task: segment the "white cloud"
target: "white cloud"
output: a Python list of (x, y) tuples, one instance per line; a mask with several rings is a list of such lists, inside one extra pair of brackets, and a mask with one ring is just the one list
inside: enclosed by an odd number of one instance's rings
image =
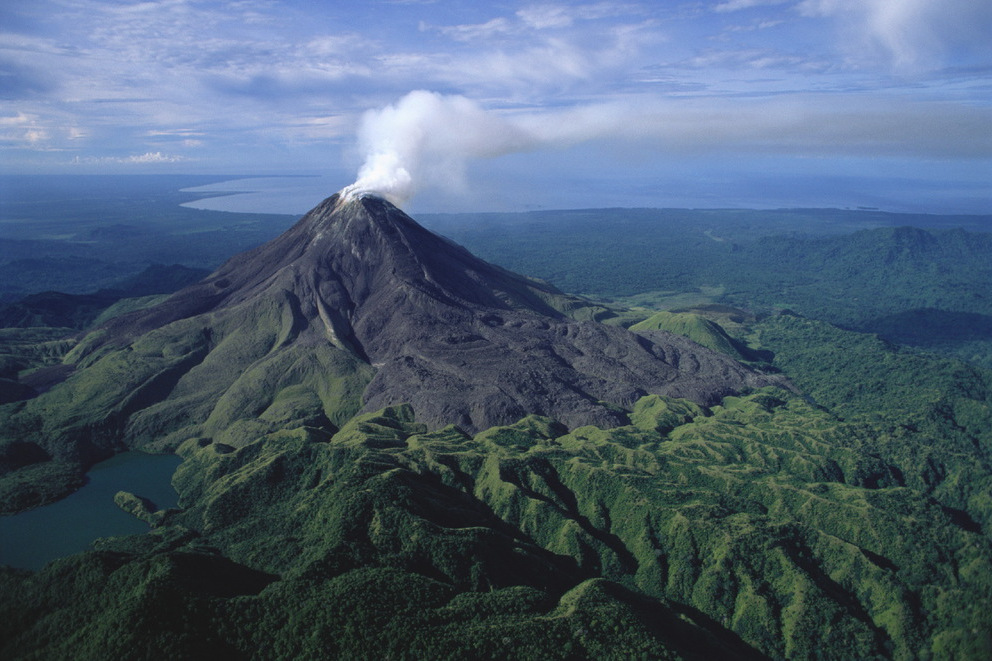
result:
[(198, 148), (204, 145), (205, 141), (200, 138), (206, 135), (204, 131), (198, 131), (190, 129), (171, 129), (167, 130), (151, 130), (146, 132), (147, 137), (152, 138), (152, 144), (156, 143), (173, 145), (177, 144), (185, 148)]
[(147, 152), (140, 155), (132, 155), (119, 160), (123, 163), (145, 164), (150, 163), (174, 163), (183, 161), (188, 159), (181, 156), (164, 154), (160, 152)]
[(8, 117), (0, 116), (0, 128), (11, 127), (18, 127), (26, 125), (33, 121), (33, 118), (23, 113), (18, 113), (17, 115)]
[(190, 160), (182, 156), (165, 154), (161, 152), (145, 152), (147, 153), (136, 155), (131, 155), (123, 157), (75, 157), (72, 162), (74, 164), (113, 164), (138, 165), (172, 163), (184, 162)]
[(813, 17), (835, 17), (843, 21), (848, 34), (860, 34), (863, 40), (886, 51), (896, 66), (909, 68), (932, 66), (952, 51), (966, 51), (984, 54), (987, 59), (989, 41), (992, 37), (992, 4), (986, 0), (859, 0), (803, 0), (797, 7), (801, 14)]
[(763, 20), (744, 25), (731, 25), (724, 28), (724, 32), (749, 32), (767, 29), (781, 25), (786, 22), (782, 20)]
[(303, 58), (326, 57), (346, 57), (351, 58), (356, 53), (378, 48), (376, 42), (359, 34), (349, 33), (341, 34), (325, 34), (307, 40), (301, 48), (294, 50), (295, 54)]
[(592, 20), (629, 15), (640, 15), (646, 13), (641, 5), (620, 3), (601, 2), (597, 3), (572, 5), (556, 4), (544, 4), (527, 6), (517, 11), (516, 15), (527, 27), (538, 30), (566, 28), (581, 20)]
[(560, 30), (571, 27), (578, 21), (589, 21), (626, 15), (639, 15), (645, 13), (640, 6), (612, 3), (599, 3), (580, 5), (562, 5), (550, 4), (527, 6), (515, 12), (513, 21), (508, 17), (499, 16), (482, 23), (444, 26), (433, 26), (422, 20), (419, 27), (420, 31), (435, 30), (457, 41), (469, 42), (484, 41), (499, 37), (514, 36), (524, 39), (532, 38), (535, 32), (550, 30)]
[(515, 14), (528, 26), (535, 29), (560, 28), (570, 26), (574, 20), (572, 12), (569, 7), (557, 5), (540, 5), (528, 7), (520, 10)]
[(151, 136), (178, 136), (182, 137), (191, 136), (202, 136), (206, 134), (202, 131), (185, 128), (178, 128), (174, 129), (163, 130), (157, 129), (147, 131), (146, 135)]
[(649, 48), (660, 40), (652, 23), (632, 25), (611, 25), (609, 29), (595, 31), (595, 38), (589, 38), (583, 31), (571, 32), (529, 33), (520, 37), (455, 55), (407, 54), (413, 60), (407, 69), (427, 86), (454, 86), (476, 98), (498, 98), (524, 103), (538, 103), (549, 95), (581, 90), (582, 95), (596, 94), (613, 87), (636, 70), (632, 65)]
[(565, 84), (590, 77), (598, 67), (604, 64), (598, 53), (586, 51), (565, 40), (549, 39), (545, 43), (514, 51), (501, 50), (485, 53), (467, 62), (468, 66), (460, 67), (461, 71), (484, 81), (498, 81), (505, 86), (538, 85), (542, 87), (555, 84)]
[(826, 65), (821, 62), (810, 61), (805, 56), (762, 49), (723, 50), (715, 49), (710, 49), (678, 64), (679, 67), (685, 67), (697, 69), (710, 69), (718, 67), (726, 67), (736, 69), (789, 69), (798, 68), (807, 70), (821, 68)]
[(720, 13), (733, 12), (761, 6), (776, 5), (783, 4), (792, 0), (728, 0), (717, 5), (712, 9), (716, 12)]
[(44, 125), (37, 115), (19, 112), (15, 115), (9, 116), (0, 116), (0, 143), (15, 147), (23, 148), (36, 149), (47, 143), (50, 137), (50, 129)]
[(351, 138), (353, 134), (353, 123), (349, 118), (339, 115), (328, 115), (323, 116), (292, 118), (287, 118), (281, 131), (289, 140), (298, 141), (319, 142)]
[[(513, 29), (508, 20), (502, 17), (498, 17), (481, 24), (474, 24), (446, 26), (435, 28), (442, 34), (458, 41), (470, 42), (482, 39), (489, 39), (495, 36), (511, 32)], [(427, 25), (421, 24), (421, 30), (427, 29)]]
[(48, 131), (41, 129), (28, 129), (22, 134), (25, 141), (32, 145), (47, 141), (49, 137)]

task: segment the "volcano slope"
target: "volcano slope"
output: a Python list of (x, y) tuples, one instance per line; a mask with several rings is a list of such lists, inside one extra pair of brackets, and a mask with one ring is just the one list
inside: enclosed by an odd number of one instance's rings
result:
[[(172, 449), (189, 437), (207, 436), (236, 447), (258, 434), (303, 424), (335, 429), (356, 413), (407, 402), (430, 429), (453, 423), (470, 433), (532, 414), (550, 416), (570, 427), (592, 424), (610, 428), (628, 423), (626, 412), (640, 396), (650, 393), (686, 398), (703, 405), (771, 381), (730, 358), (672, 334), (651, 331), (640, 334), (567, 316), (587, 304), (544, 283), (513, 274), (478, 259), (459, 246), (424, 229), (402, 211), (379, 197), (334, 195), (320, 204), (280, 237), (255, 250), (237, 256), (200, 283), (183, 290), (156, 307), (115, 319), (83, 339), (50, 374), (66, 380), (9, 411), (4, 433), (18, 448), (7, 452), (7, 468), (18, 468), (19, 457), (51, 458), (62, 466), (84, 466), (125, 447)], [(7, 501), (16, 508), (46, 498), (54, 472), (35, 463), (22, 466)], [(41, 488), (32, 471), (48, 484)]]

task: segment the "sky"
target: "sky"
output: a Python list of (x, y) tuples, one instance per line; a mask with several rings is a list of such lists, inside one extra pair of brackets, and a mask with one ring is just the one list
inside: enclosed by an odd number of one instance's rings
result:
[(382, 0), (315, 2), (311, 0), (213, 1), (5, 0), (0, 7), (0, 173), (97, 173), (314, 174), (328, 194), (355, 181), (422, 210), (489, 210), (591, 206), (871, 206), (894, 210), (992, 213), (992, 4), (986, 0), (744, 0), (544, 3), (504, 1)]

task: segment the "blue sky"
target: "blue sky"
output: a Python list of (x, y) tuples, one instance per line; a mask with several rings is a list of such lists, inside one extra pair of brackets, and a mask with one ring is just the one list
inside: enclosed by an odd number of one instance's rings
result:
[(863, 205), (938, 211), (992, 211), (992, 4), (985, 0), (745, 0), (559, 3), (386, 0), (362, 2), (7, 0), (0, 7), (0, 171), (7, 173), (309, 173), (325, 175), (330, 186), (345, 186), (376, 155), (409, 173), (401, 195), (426, 209), (549, 206), (694, 206)]

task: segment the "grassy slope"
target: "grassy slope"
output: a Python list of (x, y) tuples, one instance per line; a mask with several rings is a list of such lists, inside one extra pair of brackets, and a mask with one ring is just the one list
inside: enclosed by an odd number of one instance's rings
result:
[(630, 330), (662, 330), (685, 336), (701, 345), (730, 356), (738, 360), (745, 361), (752, 359), (752, 355), (745, 346), (728, 335), (720, 325), (702, 315), (686, 312), (659, 311), (647, 319), (630, 326)]

